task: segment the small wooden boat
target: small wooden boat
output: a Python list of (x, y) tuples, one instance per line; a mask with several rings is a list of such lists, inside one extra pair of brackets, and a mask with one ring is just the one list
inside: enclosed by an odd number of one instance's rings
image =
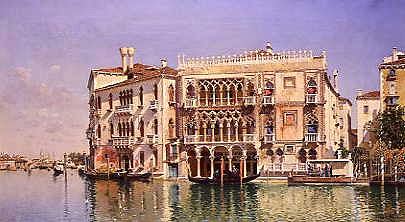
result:
[(53, 169), (54, 171), (54, 175), (58, 175), (64, 173), (64, 166), (59, 164), (58, 164), (56, 165), (55, 165)]
[[(242, 180), (238, 174), (233, 173), (229, 171), (224, 171), (223, 179), (223, 183), (224, 185), (233, 184), (247, 183), (259, 177), (260, 175), (261, 174), (250, 175), (252, 176), (243, 177)], [(213, 178), (201, 177), (194, 177), (188, 176), (189, 181), (194, 182), (192, 183), (207, 184), (221, 184), (221, 177), (219, 174), (215, 174)]]
[(288, 179), (288, 185), (350, 185), (355, 182), (352, 177), (339, 176), (337, 177), (329, 177), (309, 176), (304, 176), (297, 175), (293, 176), (289, 176)]

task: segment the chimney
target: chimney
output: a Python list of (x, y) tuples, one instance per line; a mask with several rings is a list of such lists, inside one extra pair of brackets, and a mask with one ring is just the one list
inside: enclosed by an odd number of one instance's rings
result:
[(128, 51), (126, 47), (122, 47), (121, 46), (120, 51), (122, 62), (122, 66), (123, 72), (124, 74), (127, 70), (127, 51)]
[(338, 83), (338, 79), (339, 75), (338, 69), (334, 69), (333, 74), (333, 83), (335, 91), (339, 93)]
[(362, 95), (363, 94), (363, 90), (362, 89), (358, 89), (356, 90), (357, 96), (356, 94), (357, 97)]
[(398, 60), (398, 51), (396, 47), (393, 47), (392, 50), (392, 61), (394, 61)]
[(134, 64), (134, 57), (135, 49), (133, 47), (129, 47), (127, 48), (128, 60), (128, 69), (132, 69)]
[(168, 62), (167, 64), (167, 59), (163, 58), (165, 59), (161, 59), (160, 61), (161, 63), (161, 68), (163, 68), (167, 67)]
[(270, 54), (273, 54), (273, 49), (270, 42), (266, 42), (266, 52)]

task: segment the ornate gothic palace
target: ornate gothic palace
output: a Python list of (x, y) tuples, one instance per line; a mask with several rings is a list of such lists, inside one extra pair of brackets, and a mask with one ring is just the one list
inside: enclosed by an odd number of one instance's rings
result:
[(222, 157), (230, 170), (238, 170), (243, 165), (242, 173), (248, 175), (263, 172), (274, 175), (281, 175), (286, 172), (305, 170), (306, 159), (334, 158), (335, 152), (339, 147), (351, 148), (350, 138), (351, 104), (349, 100), (340, 96), (338, 89), (338, 72), (334, 70), (332, 77), (328, 77), (326, 52), (314, 56), (311, 51), (274, 52), (271, 46), (268, 42), (265, 48), (247, 52), (239, 55), (190, 58), (179, 56), (177, 69), (167, 67), (167, 60), (162, 59), (160, 67), (134, 63), (135, 48), (120, 48), (122, 67), (92, 69), (88, 83), (90, 112), (87, 136), (89, 140), (91, 167), (101, 171), (106, 169), (109, 162), (111, 169), (142, 168), (153, 171), (155, 176), (172, 177), (185, 177), (189, 172), (192, 176), (211, 177), (219, 170)]

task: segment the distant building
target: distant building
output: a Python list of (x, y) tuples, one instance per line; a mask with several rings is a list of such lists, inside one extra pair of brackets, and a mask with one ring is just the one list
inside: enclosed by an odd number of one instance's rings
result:
[(380, 91), (366, 91), (358, 90), (356, 98), (357, 114), (357, 146), (365, 148), (371, 147), (372, 140), (371, 139), (372, 135), (370, 133), (371, 122), (376, 119), (377, 116), (380, 109)]
[(25, 169), (28, 161), (23, 156), (19, 155), (11, 155), (4, 153), (0, 153), (0, 170), (10, 170)]
[(384, 58), (382, 63), (379, 65), (380, 81), (380, 89), (381, 95), (380, 100), (381, 100), (380, 104), (382, 109), (385, 109), (396, 105), (400, 105), (404, 106), (405, 104), (405, 53), (399, 51), (394, 47), (390, 56)]

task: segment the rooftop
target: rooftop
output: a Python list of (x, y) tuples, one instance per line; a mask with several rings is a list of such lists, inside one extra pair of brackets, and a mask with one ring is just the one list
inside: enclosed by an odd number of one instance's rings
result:
[(380, 91), (367, 91), (369, 92), (364, 92), (356, 97), (356, 99), (379, 99), (380, 97)]

